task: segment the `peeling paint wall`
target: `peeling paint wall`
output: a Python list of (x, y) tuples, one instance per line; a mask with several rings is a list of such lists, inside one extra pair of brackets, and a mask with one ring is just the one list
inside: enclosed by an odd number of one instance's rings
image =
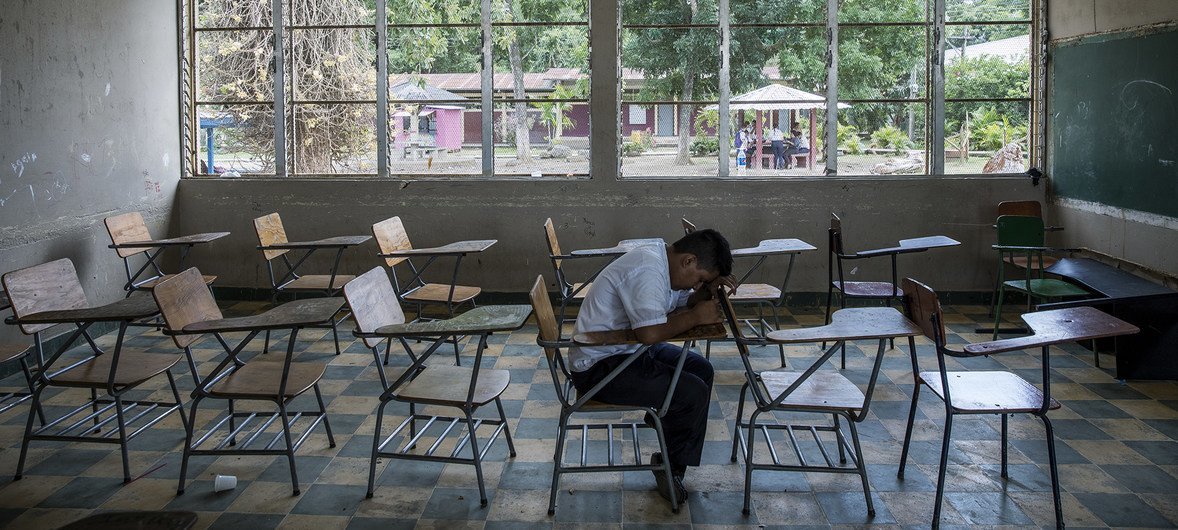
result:
[[(1085, 201), (1055, 199), (1049, 208), (1051, 222), (1065, 227), (1057, 243), (1067, 246), (1090, 248), (1098, 252), (1173, 276), (1178, 276), (1178, 226), (1178, 219)], [(1048, 31), (1054, 41), (1097, 33), (1121, 31), (1151, 24), (1170, 23), (1178, 19), (1178, 0), (1049, 0)], [(1048, 109), (1052, 108), (1049, 85)]]
[[(116, 2), (80, 2), (65, 0), (5, 0), (0, 11), (0, 273), (64, 257), (74, 260), (90, 302), (108, 302), (120, 297), (124, 275), (121, 262), (111, 248), (102, 221), (108, 215), (133, 210), (142, 211), (154, 233), (165, 234), (179, 176), (179, 152), (175, 4), (156, 0), (120, 0)], [(1, 326), (0, 344), (29, 344), (12, 326)]]

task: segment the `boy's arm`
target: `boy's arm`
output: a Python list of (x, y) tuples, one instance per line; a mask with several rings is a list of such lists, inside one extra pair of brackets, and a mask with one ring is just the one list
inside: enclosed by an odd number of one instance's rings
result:
[(710, 303), (696, 303), (688, 309), (683, 311), (678, 311), (669, 315), (666, 322), (662, 324), (634, 328), (636, 338), (645, 345), (651, 345), (668, 340), (700, 325), (721, 322), (724, 318), (717, 300)]
[(735, 276), (729, 275), (730, 276), (720, 277), (708, 284), (694, 290), (688, 299), (685, 305), (690, 308), (702, 301), (715, 299), (715, 290), (721, 287), (727, 288), (731, 294), (737, 288)]

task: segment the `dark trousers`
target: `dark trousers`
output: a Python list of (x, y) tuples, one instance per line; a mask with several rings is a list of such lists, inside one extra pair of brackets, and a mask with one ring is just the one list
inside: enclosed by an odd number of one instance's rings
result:
[[(709, 360), (694, 352), (689, 352), (668, 410), (662, 420), (669, 461), (674, 469), (681, 470), (686, 466), (699, 466), (705, 439), (714, 372)], [(659, 343), (651, 347), (595, 395), (594, 400), (612, 404), (648, 406), (657, 410), (663, 403), (681, 352), (681, 346)], [(584, 372), (571, 372), (573, 382), (579, 393), (587, 392), (625, 360), (628, 355), (617, 355), (600, 360)]]
[(774, 165), (773, 169), (781, 169), (785, 167), (785, 151), (784, 142), (781, 140), (774, 140), (771, 142), (774, 155)]

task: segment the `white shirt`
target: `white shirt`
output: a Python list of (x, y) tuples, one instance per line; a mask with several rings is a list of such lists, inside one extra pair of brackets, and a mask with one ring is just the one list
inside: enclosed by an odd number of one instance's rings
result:
[[(685, 305), (691, 290), (678, 291), (671, 289), (666, 249), (665, 245), (649, 245), (632, 250), (605, 267), (592, 283), (580, 307), (574, 333), (638, 328), (666, 323), (668, 314), (678, 307)], [(641, 346), (636, 344), (610, 346), (595, 348), (571, 347), (569, 353), (571, 369), (579, 372), (587, 370), (601, 359), (615, 355), (633, 353)]]
[(770, 141), (783, 141), (785, 138), (784, 133), (779, 129), (775, 128), (770, 131)]
[(797, 149), (808, 148), (808, 144), (806, 138), (803, 136), (794, 137), (794, 147)]

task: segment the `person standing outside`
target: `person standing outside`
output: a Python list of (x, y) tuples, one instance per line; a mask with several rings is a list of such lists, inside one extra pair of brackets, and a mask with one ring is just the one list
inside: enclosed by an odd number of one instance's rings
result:
[[(671, 245), (647, 245), (632, 250), (605, 267), (592, 284), (579, 310), (574, 333), (631, 329), (642, 344), (650, 348), (597, 392), (594, 399), (607, 403), (661, 408), (683, 348), (665, 341), (699, 325), (721, 322), (724, 318), (715, 292), (722, 287), (734, 288), (731, 251), (727, 240), (715, 230), (703, 229), (688, 234)], [(688, 352), (667, 412), (661, 419), (673, 477), (670, 485), (663, 473), (655, 472), (658, 493), (669, 502), (674, 494), (681, 504), (688, 494), (682, 482), (688, 466), (699, 466), (704, 445), (714, 372), (710, 362), (696, 352)], [(569, 353), (571, 378), (579, 393), (589, 392), (641, 345), (616, 345), (596, 348), (572, 347)], [(652, 464), (662, 464), (664, 455), (655, 452), (651, 457)]]
[(785, 137), (783, 132), (779, 126), (775, 126), (770, 133), (770, 137), (772, 148), (774, 155), (774, 161), (773, 168), (777, 170), (785, 168)]

